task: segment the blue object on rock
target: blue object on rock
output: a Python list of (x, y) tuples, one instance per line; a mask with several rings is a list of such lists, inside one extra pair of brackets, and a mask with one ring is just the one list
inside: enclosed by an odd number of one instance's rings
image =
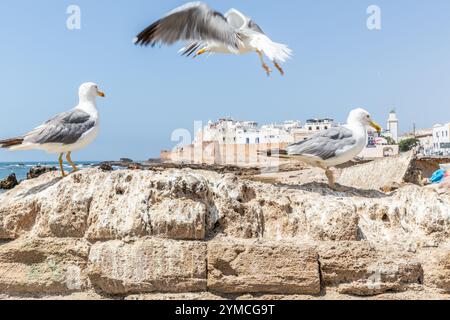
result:
[(430, 179), (431, 183), (436, 184), (440, 183), (444, 180), (445, 176), (445, 170), (441, 169), (434, 173)]

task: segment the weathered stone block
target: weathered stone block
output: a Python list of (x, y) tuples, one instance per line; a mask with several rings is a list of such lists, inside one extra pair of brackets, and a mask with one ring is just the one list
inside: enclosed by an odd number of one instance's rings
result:
[(157, 239), (145, 239), (132, 243), (125, 243), (117, 240), (103, 243), (97, 243), (93, 245), (89, 256), (89, 276), (94, 286), (109, 294), (121, 295), (137, 293), (162, 292), (172, 293), (206, 291), (206, 244), (199, 242), (192, 242)]
[(234, 293), (253, 293), (306, 294), (315, 294), (320, 292), (320, 283), (318, 257), (316, 252), (311, 246), (280, 243), (266, 243), (262, 244), (246, 242), (227, 243), (215, 241), (208, 244), (208, 289), (213, 292)]
[(83, 240), (63, 239), (21, 239), (1, 245), (0, 246), (0, 291), (4, 294), (66, 294), (86, 290), (89, 286), (86, 270), (89, 248), (88, 243)]

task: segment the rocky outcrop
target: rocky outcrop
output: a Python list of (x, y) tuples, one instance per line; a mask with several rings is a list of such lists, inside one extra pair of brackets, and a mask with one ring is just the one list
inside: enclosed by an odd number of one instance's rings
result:
[(15, 173), (11, 174), (5, 179), (4, 180), (0, 180), (0, 190), (10, 190), (14, 188), (19, 184), (17, 180)]
[(51, 172), (57, 171), (57, 168), (52, 166), (35, 166), (34, 168), (33, 166), (27, 174), (27, 179), (34, 179), (46, 173)]
[(321, 183), (302, 183), (292, 177), (279, 184), (252, 181), (234, 174), (191, 169), (129, 170), (106, 172), (99, 169), (87, 169), (62, 179), (56, 172), (45, 174), (36, 179), (24, 181), (14, 189), (0, 196), (0, 275), (0, 290), (5, 298), (37, 297), (156, 299), (251, 299), (255, 298), (280, 299), (402, 298), (450, 298), (450, 193), (441, 193), (433, 186), (423, 187), (404, 183), (393, 193), (384, 193), (378, 190), (349, 188), (344, 192), (334, 192)]

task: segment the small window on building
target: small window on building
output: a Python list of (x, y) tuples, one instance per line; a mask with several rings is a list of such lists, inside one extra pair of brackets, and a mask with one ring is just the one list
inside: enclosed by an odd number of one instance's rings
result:
[(226, 142), (225, 136), (223, 139), (223, 142)]
[(258, 138), (260, 137), (256, 138), (256, 144), (260, 144), (260, 138)]
[(324, 130), (328, 130), (328, 126), (326, 126), (325, 125)]
[(318, 126), (317, 125), (316, 130), (320, 130), (320, 127)]
[(246, 144), (250, 144), (250, 138), (246, 138)]
[(308, 130), (311, 131), (312, 131), (312, 127), (309, 127)]

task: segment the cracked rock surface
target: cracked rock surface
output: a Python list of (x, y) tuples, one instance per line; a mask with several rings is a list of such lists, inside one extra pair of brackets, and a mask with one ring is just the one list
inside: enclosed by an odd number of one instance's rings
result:
[(98, 169), (88, 169), (61, 179), (56, 172), (47, 173), (35, 179), (26, 181), (0, 197), (0, 298), (9, 299), (37, 298), (84, 299), (347, 299), (450, 299), (450, 194), (438, 192), (435, 188), (404, 184), (392, 193), (352, 187), (347, 173), (348, 191), (335, 193), (321, 183), (303, 183), (291, 175), (281, 183), (265, 183), (210, 171), (188, 169), (103, 171)]

